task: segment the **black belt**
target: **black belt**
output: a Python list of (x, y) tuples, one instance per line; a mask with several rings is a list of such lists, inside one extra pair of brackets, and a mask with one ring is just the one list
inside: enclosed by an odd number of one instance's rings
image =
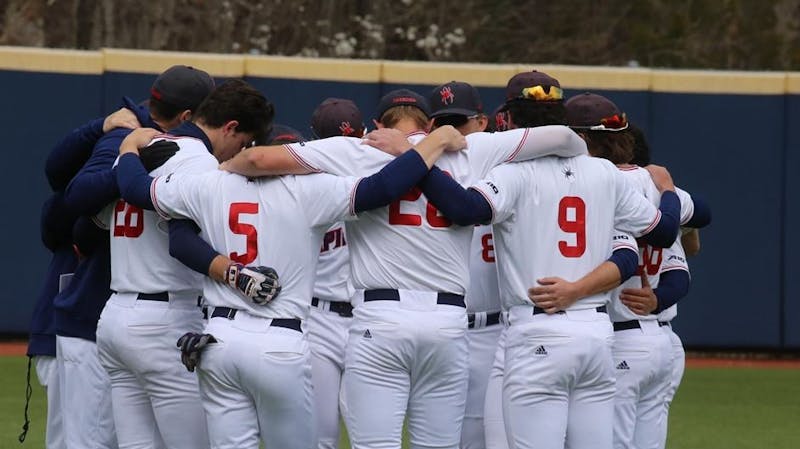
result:
[[(147, 300), (154, 301), (169, 302), (169, 296), (168, 292), (160, 292), (156, 293), (137, 293), (137, 300)], [(118, 292), (114, 290), (110, 290), (114, 294), (118, 294)]]
[[(353, 317), (353, 308), (351, 304), (347, 302), (337, 302), (329, 301), (329, 311), (336, 313), (340, 316), (349, 318)], [(312, 299), (312, 306), (319, 307), (320, 298), (314, 297)]]
[[(493, 313), (486, 313), (486, 318), (485, 327), (499, 324), (500, 320), (501, 312), (495, 312)], [(475, 314), (470, 313), (472, 314), (468, 314), (468, 328), (473, 329), (475, 326)]]
[[(546, 314), (547, 312), (543, 309), (537, 306), (534, 306), (533, 311), (533, 315), (542, 314)], [(607, 313), (607, 309), (606, 306), (601, 306), (594, 309), (599, 313)], [(565, 311), (558, 311), (554, 313), (557, 314), (564, 314), (567, 312)]]
[[(639, 320), (629, 320), (631, 321), (618, 322), (614, 322), (613, 325), (614, 331), (620, 331), (634, 329), (641, 329), (641, 325)], [(669, 325), (669, 322), (665, 322), (659, 321), (658, 324), (660, 328), (664, 326)]]
[[(270, 326), (281, 327), (291, 329), (302, 333), (301, 326), (301, 321), (298, 319), (285, 319), (275, 318), (271, 320)], [(211, 318), (222, 317), (229, 319), (233, 319), (239, 310), (226, 307), (215, 307), (213, 313), (211, 314)]]
[[(385, 300), (400, 301), (399, 291), (395, 289), (376, 289), (374, 290), (364, 290), (364, 301), (366, 302), (370, 301)], [(444, 292), (439, 292), (437, 295), (437, 304), (457, 306), (465, 308), (464, 296), (456, 294)]]

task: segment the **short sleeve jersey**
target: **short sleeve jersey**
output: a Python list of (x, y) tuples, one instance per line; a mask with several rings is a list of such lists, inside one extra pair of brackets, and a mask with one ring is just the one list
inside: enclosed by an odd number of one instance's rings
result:
[[(464, 294), (468, 283), (469, 246), (474, 227), (455, 226), (428, 201), (419, 189), (414, 188), (388, 206), (359, 214), (359, 221), (346, 224), (354, 286), (358, 289), (399, 288), (430, 291), (441, 291)], [(536, 143), (536, 136), (544, 131), (535, 132), (531, 129), (521, 129), (500, 133), (474, 133), (467, 136), (468, 147), (466, 151), (444, 153), (436, 165), (462, 185), (467, 186), (484, 176), (490, 169), (504, 162), (511, 161)], [(300, 164), (313, 171), (320, 171), (345, 176), (367, 176), (379, 170), (393, 157), (367, 145), (362, 145), (359, 138), (333, 137), (309, 142), (285, 145)], [(419, 142), (425, 135), (410, 135), (411, 144)]]
[(349, 302), (354, 293), (350, 272), (349, 255), (344, 222), (333, 224), (326, 232), (321, 244), (315, 282), (313, 296), (322, 299), (335, 302)]
[[(652, 288), (658, 287), (659, 276), (662, 270), (667, 252), (672, 256), (679, 258), (686, 265), (682, 247), (678, 238), (671, 248), (657, 248), (643, 243), (639, 243), (639, 265), (636, 275), (627, 280), (613, 291), (609, 308), (609, 315), (612, 321), (617, 322), (635, 320), (657, 320), (656, 314), (644, 316), (636, 314), (618, 300), (623, 288), (638, 288), (642, 287), (641, 276), (645, 273)], [(661, 195), (651, 178), (648, 170), (635, 166), (624, 166), (619, 168), (620, 172), (628, 179), (633, 187), (637, 190), (655, 206), (659, 204)], [(683, 225), (693, 216), (693, 203), (689, 194), (681, 189), (675, 189), (681, 203), (680, 220)], [(676, 258), (670, 264), (675, 270)]]
[(204, 295), (209, 305), (244, 309), (252, 314), (268, 318), (306, 318), (310, 305), (317, 260), (325, 232), (333, 223), (353, 217), (353, 197), (358, 178), (346, 178), (323, 174), (296, 177), (290, 176), (250, 180), (241, 176), (219, 171), (197, 176), (187, 176), (177, 173), (157, 178), (152, 184), (151, 195), (157, 211), (164, 217), (194, 219), (202, 229), (202, 236), (216, 249), (237, 262), (247, 265), (261, 265), (275, 268), (281, 278), (282, 290), (279, 298), (265, 305), (257, 305), (224, 284), (205, 277), (203, 287)]
[[(537, 279), (549, 276), (557, 276), (570, 281), (578, 280), (606, 260), (616, 246), (631, 237), (613, 238), (621, 232), (638, 237), (653, 229), (660, 217), (659, 211), (633, 188), (614, 166), (606, 160), (584, 156), (569, 158), (547, 157), (531, 161), (504, 165), (493, 169), (487, 178), (472, 186), (482, 194), (493, 208), (494, 240), (503, 308), (531, 304), (527, 296), (527, 288), (536, 284)], [(577, 309), (596, 307), (606, 303), (610, 293), (603, 293), (579, 300), (570, 308)]]
[(469, 284), (465, 298), (468, 313), (483, 312), (496, 312), (500, 310), (500, 296), (498, 282), (497, 267), (495, 261), (495, 254), (493, 236), (493, 230), (491, 225), (479, 225), (474, 228), (469, 254)]
[[(103, 220), (110, 230), (111, 278), (111, 289), (118, 292), (159, 293), (164, 292), (200, 294), (201, 276), (169, 255), (168, 227), (167, 221), (160, 217), (155, 212), (139, 208), (120, 199), (105, 209)], [(191, 174), (197, 174), (217, 170), (219, 162), (207, 149), (201, 140), (189, 137), (180, 137), (162, 136), (153, 141), (172, 140), (180, 147), (179, 151), (162, 165), (150, 173), (153, 177), (173, 172)]]

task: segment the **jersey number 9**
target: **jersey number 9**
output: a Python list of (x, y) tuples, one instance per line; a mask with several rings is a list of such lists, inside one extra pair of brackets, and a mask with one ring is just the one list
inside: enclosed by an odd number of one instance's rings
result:
[(561, 230), (567, 233), (575, 235), (574, 240), (576, 244), (572, 245), (566, 241), (562, 240), (558, 242), (559, 250), (564, 257), (574, 258), (581, 257), (584, 253), (586, 249), (586, 225), (585, 221), (586, 209), (585, 203), (580, 197), (568, 196), (562, 198), (559, 203), (558, 216), (558, 223)]

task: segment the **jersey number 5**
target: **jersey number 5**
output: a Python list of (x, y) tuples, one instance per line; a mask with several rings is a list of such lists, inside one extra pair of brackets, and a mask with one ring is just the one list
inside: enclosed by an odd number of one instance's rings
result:
[(127, 203), (123, 200), (119, 200), (115, 205), (114, 214), (114, 219), (113, 236), (117, 237), (138, 238), (143, 232), (143, 220), (144, 216), (143, 209)]
[(564, 257), (574, 258), (581, 257), (584, 253), (586, 249), (586, 226), (585, 222), (586, 208), (585, 202), (579, 197), (569, 196), (562, 198), (559, 203), (558, 218), (558, 223), (561, 230), (567, 233), (575, 235), (574, 240), (576, 244), (573, 245), (566, 241), (558, 241), (559, 250)]
[(246, 251), (243, 255), (237, 252), (231, 252), (228, 258), (236, 262), (246, 265), (254, 261), (258, 255), (257, 240), (257, 230), (253, 225), (240, 222), (240, 215), (245, 214), (258, 214), (259, 207), (258, 203), (231, 203), (229, 211), (229, 228), (235, 234), (246, 236)]

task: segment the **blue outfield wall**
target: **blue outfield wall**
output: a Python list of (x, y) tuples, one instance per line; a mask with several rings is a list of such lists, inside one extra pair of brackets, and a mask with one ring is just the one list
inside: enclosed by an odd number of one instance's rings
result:
[[(689, 260), (694, 281), (689, 296), (681, 302), (675, 328), (687, 345), (698, 347), (741, 348), (800, 348), (800, 262), (792, 256), (800, 253), (800, 237), (791, 231), (800, 228), (800, 153), (800, 138), (792, 129), (792, 123), (800, 123), (800, 74), (667, 71), (551, 66), (538, 66), (561, 80), (567, 96), (590, 90), (610, 97), (648, 134), (654, 162), (669, 166), (677, 185), (709, 201), (714, 211), (714, 224), (702, 233), (702, 254)], [(216, 78), (243, 77), (267, 95), (277, 107), (276, 122), (292, 126), (310, 137), (309, 119), (313, 110), (326, 96), (352, 98), (362, 110), (369, 126), (380, 96), (394, 88), (407, 87), (427, 96), (435, 85), (455, 78), (478, 85), (489, 113), (504, 99), (504, 84), (511, 75), (534, 67), (319, 60), (104, 50), (88, 56), (92, 68), (84, 70), (70, 66), (61, 70), (51, 67), (53, 58), (46, 51), (29, 49), (0, 50), (0, 81), (6, 106), (2, 110), (9, 163), (15, 164), (3, 179), (3, 242), (8, 256), (2, 267), (12, 280), (0, 285), (0, 299), (6, 311), (0, 318), (0, 333), (24, 333), (48, 256), (39, 241), (39, 207), (49, 192), (42, 172), (46, 153), (66, 132), (92, 118), (118, 109), (122, 95), (144, 100), (157, 73), (174, 63), (187, 63), (210, 71)], [(25, 62), (28, 52), (48, 62)]]

